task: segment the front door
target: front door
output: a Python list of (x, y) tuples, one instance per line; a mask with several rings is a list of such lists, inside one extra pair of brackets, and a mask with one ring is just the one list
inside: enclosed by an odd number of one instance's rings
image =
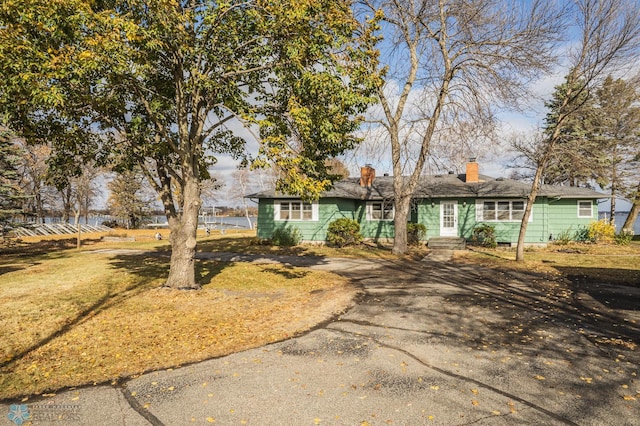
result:
[(458, 237), (458, 206), (456, 201), (444, 201), (440, 203), (440, 236), (445, 237)]

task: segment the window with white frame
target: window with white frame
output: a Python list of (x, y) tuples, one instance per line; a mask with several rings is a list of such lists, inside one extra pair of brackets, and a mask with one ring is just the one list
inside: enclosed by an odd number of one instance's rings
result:
[(394, 208), (392, 202), (385, 202), (382, 201), (378, 202), (368, 202), (366, 206), (366, 219), (370, 221), (390, 221), (394, 219)]
[(521, 200), (489, 200), (480, 202), (476, 207), (477, 211), (477, 220), (482, 221), (509, 222), (516, 222), (521, 221), (524, 215), (525, 206), (525, 202)]
[(578, 217), (581, 218), (592, 218), (593, 216), (593, 204), (591, 200), (579, 200), (578, 203)]
[(279, 200), (275, 202), (275, 220), (284, 221), (290, 220), (293, 221), (318, 221), (318, 210), (317, 203), (307, 203), (300, 200)]

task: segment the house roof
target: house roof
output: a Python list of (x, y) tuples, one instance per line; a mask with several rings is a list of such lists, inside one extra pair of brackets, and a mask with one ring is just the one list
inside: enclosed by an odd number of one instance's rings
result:
[[(527, 198), (532, 184), (504, 178), (494, 178), (480, 174), (478, 183), (466, 183), (466, 174), (446, 174), (422, 177), (414, 193), (414, 198), (425, 198), (429, 199), (448, 198)], [(333, 188), (323, 193), (321, 198), (339, 198), (365, 200), (374, 200), (393, 199), (393, 177), (389, 176), (376, 177), (370, 187), (363, 187), (359, 185), (360, 178), (347, 178), (334, 183)], [(554, 185), (542, 185), (537, 197), (584, 199), (593, 199), (608, 198), (608, 196), (588, 188), (584, 188)], [(248, 198), (300, 198), (298, 197), (279, 193), (274, 190), (269, 190), (249, 195)]]

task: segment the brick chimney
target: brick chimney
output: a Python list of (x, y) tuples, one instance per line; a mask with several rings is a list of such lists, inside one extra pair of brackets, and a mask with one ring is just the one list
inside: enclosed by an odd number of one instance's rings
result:
[(366, 164), (365, 166), (361, 168), (360, 186), (365, 187), (370, 187), (372, 184), (375, 178), (375, 170), (370, 164)]
[(468, 183), (479, 183), (479, 166), (477, 162), (476, 163), (476, 158), (470, 158), (466, 165), (466, 177), (465, 181)]

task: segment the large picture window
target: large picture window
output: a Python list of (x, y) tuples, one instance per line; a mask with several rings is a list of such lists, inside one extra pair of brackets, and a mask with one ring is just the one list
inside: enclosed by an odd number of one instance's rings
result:
[(479, 221), (514, 222), (521, 221), (524, 215), (525, 202), (520, 200), (516, 201), (508, 200), (496, 200), (494, 201), (484, 201), (477, 205), (478, 213), (477, 218)]
[(589, 200), (582, 200), (578, 201), (578, 217), (581, 218), (592, 218), (593, 216), (593, 202)]
[(318, 209), (316, 203), (306, 203), (299, 200), (282, 200), (275, 202), (275, 220), (286, 221), (290, 220), (293, 221), (314, 221), (318, 220)]
[(369, 202), (366, 206), (366, 214), (367, 220), (372, 221), (390, 221), (394, 219), (394, 212), (393, 203), (389, 202)]

